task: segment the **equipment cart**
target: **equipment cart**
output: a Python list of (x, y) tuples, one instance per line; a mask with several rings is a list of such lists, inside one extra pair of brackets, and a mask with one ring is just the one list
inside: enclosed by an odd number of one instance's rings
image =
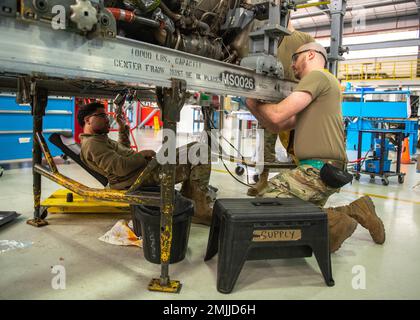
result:
[[(362, 137), (363, 133), (369, 133), (379, 137), (379, 139), (375, 139), (377, 146), (375, 149), (375, 157), (365, 160), (366, 167), (363, 171), (360, 160), (352, 171), (356, 180), (359, 180), (362, 174), (370, 175), (371, 180), (378, 176), (382, 179), (382, 184), (386, 186), (389, 184), (389, 177), (397, 176), (400, 184), (404, 182), (405, 173), (400, 173), (401, 164), (402, 143), (405, 137), (403, 131), (399, 130), (375, 129), (370, 130), (359, 130), (358, 141), (357, 159), (361, 160), (362, 152)], [(392, 135), (395, 137), (397, 153), (396, 166), (396, 171), (390, 171), (391, 162), (388, 158), (388, 154), (390, 150), (387, 143), (386, 135)]]

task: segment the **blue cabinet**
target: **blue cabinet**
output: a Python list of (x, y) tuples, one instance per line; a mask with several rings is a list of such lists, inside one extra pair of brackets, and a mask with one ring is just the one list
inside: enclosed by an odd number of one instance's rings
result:
[[(364, 130), (375, 129), (371, 122), (361, 119), (363, 120), (358, 120), (354, 122), (349, 123), (347, 127), (346, 144), (346, 150), (358, 151), (358, 146), (359, 130)], [(362, 149), (361, 147), (362, 152), (366, 152), (372, 149), (374, 140), (374, 135), (370, 133), (364, 133), (362, 136)]]
[[(352, 119), (347, 128), (347, 140), (346, 144), (347, 150), (357, 150), (359, 130), (380, 129), (385, 128), (390, 124), (398, 124), (404, 134), (409, 137), (409, 142), (410, 154), (415, 154), (418, 137), (418, 132), (419, 126), (417, 118), (409, 118), (410, 96), (411, 91), (378, 91), (364, 88), (359, 91), (348, 91), (344, 92), (345, 97), (350, 95), (353, 101), (342, 101), (342, 112), (344, 117)], [(372, 148), (374, 141), (374, 135), (370, 133), (365, 133), (362, 137), (362, 152), (367, 152)], [(381, 101), (369, 101), (366, 95), (375, 95), (376, 98), (382, 97)], [(394, 100), (401, 99), (406, 101), (384, 101), (391, 98), (392, 94), (396, 96)]]
[[(15, 160), (32, 159), (32, 153), (33, 135), (32, 137), (33, 119), (31, 112), (31, 107), (28, 105), (18, 105), (15, 100), (15, 96), (4, 94), (0, 96), (0, 161), (5, 162)], [(43, 128), (44, 136), (47, 140), (50, 134), (56, 132), (72, 134), (74, 129), (74, 99), (61, 97), (49, 97), (43, 124)], [(60, 150), (48, 142), (48, 145), (53, 156), (63, 154)]]

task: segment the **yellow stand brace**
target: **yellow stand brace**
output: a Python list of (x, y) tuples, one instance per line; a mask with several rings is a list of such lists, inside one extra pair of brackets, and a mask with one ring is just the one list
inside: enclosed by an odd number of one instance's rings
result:
[[(47, 208), (49, 213), (130, 213), (130, 205), (126, 203), (119, 202), (103, 201), (85, 198), (70, 191), (66, 189), (60, 189), (55, 192), (41, 203), (41, 206)], [(68, 197), (73, 199), (70, 203), (68, 200)], [(68, 196), (68, 194), (72, 194), (72, 196)]]

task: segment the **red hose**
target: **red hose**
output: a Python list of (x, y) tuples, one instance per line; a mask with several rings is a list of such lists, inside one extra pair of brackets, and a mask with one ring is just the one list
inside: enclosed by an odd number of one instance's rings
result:
[(123, 21), (130, 23), (131, 23), (135, 20), (135, 16), (133, 12), (131, 11), (121, 9), (117, 8), (105, 8), (114, 16), (116, 20)]
[(360, 162), (366, 159), (367, 158), (359, 158), (361, 159), (357, 159), (353, 161), (349, 161), (348, 163), (351, 163), (349, 164), (354, 163)]

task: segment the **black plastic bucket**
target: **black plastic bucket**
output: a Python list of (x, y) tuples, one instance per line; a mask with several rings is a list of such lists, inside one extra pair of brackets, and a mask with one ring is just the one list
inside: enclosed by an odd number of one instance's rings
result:
[[(157, 264), (161, 264), (160, 257), (160, 220), (161, 216), (159, 207), (155, 207), (140, 205), (132, 207), (133, 215), (133, 221), (134, 231), (137, 236), (142, 236), (144, 257), (150, 262)], [(175, 204), (173, 216), (172, 241), (170, 255), (170, 263), (175, 263), (184, 259), (186, 254), (192, 217), (194, 213), (194, 207), (193, 202), (176, 192), (175, 197)]]

